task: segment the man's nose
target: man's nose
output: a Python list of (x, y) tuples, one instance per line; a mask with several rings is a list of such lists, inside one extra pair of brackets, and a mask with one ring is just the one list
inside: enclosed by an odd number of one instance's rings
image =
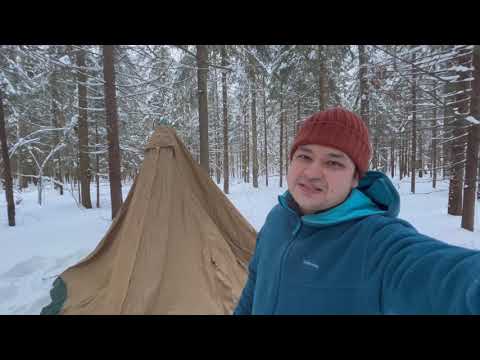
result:
[(319, 162), (311, 162), (306, 166), (304, 170), (304, 174), (307, 178), (312, 179), (322, 179), (324, 175), (323, 171), (324, 171), (322, 164)]

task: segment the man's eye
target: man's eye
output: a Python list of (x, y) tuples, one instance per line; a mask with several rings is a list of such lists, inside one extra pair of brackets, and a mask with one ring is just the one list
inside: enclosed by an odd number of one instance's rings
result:
[(298, 160), (299, 159), (306, 160), (310, 160), (311, 158), (309, 156), (302, 154), (301, 154), (297, 155)]
[(327, 161), (327, 165), (329, 166), (336, 167), (343, 167), (343, 164), (340, 163), (335, 161)]

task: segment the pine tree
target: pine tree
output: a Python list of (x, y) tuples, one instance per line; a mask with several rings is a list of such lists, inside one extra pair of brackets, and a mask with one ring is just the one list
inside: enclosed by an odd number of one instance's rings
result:
[(10, 226), (15, 226), (15, 206), (13, 192), (13, 185), (11, 171), (10, 160), (8, 152), (7, 136), (5, 119), (5, 115), (3, 101), (3, 96), (1, 88), (0, 90), (0, 144), (1, 148), (4, 171), (3, 172), (3, 176), (5, 187), (5, 192), (7, 204), (8, 222)]
[(464, 201), (463, 205), (462, 220), (461, 227), (471, 231), (474, 230), (475, 207), (476, 197), (477, 173), (479, 165), (480, 131), (480, 125), (478, 121), (480, 118), (480, 45), (475, 45), (473, 52), (473, 67), (474, 71), (473, 76), (471, 101), (470, 106), (470, 116), (473, 117), (475, 124), (471, 125), (468, 131), (466, 167), (465, 178), (465, 183), (463, 195)]
[(116, 98), (115, 79), (114, 56), (114, 46), (110, 45), (103, 45), (103, 66), (105, 86), (104, 87), (105, 100), (106, 124), (108, 139), (108, 158), (112, 215), (112, 220), (116, 216), (122, 204), (121, 173), (121, 156), (119, 142), (117, 104)]

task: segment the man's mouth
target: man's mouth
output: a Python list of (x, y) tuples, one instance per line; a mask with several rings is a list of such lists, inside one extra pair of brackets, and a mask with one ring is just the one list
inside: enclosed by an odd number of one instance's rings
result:
[(323, 191), (322, 188), (312, 185), (305, 183), (298, 183), (298, 185), (302, 191), (307, 192), (305, 193), (311, 194), (321, 192)]

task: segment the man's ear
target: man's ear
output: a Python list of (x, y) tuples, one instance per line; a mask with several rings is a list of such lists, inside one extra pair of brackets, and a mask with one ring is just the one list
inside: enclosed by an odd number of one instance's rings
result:
[(359, 173), (357, 169), (356, 168), (352, 179), (352, 189), (357, 187), (359, 182)]

